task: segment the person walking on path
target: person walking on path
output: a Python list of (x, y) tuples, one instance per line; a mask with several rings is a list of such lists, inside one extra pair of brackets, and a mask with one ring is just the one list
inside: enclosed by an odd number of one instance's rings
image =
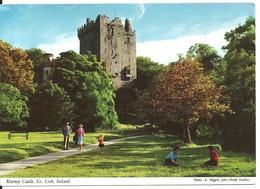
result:
[(99, 146), (101, 148), (101, 152), (103, 155), (104, 149), (104, 139), (103, 135), (100, 135), (100, 136), (99, 140), (98, 138)]
[(66, 125), (64, 126), (62, 131), (64, 136), (64, 150), (68, 150), (69, 148), (69, 138), (70, 134), (72, 131), (71, 127), (69, 126), (69, 122), (66, 122)]
[(177, 145), (177, 147), (174, 147), (173, 151), (169, 153), (167, 157), (166, 156), (165, 165), (177, 167), (179, 166), (179, 163), (177, 161), (177, 153), (178, 153), (180, 149)]
[(210, 160), (204, 163), (204, 166), (208, 167), (209, 166), (217, 166), (219, 162), (219, 156), (217, 152), (216, 152), (212, 146), (208, 146), (207, 148), (210, 154)]
[(82, 150), (82, 147), (85, 133), (83, 127), (83, 125), (81, 124), (79, 124), (79, 127), (77, 131), (78, 141), (78, 145), (80, 146), (80, 150)]

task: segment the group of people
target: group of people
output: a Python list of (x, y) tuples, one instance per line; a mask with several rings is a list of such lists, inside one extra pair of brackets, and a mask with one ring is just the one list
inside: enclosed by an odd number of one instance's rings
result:
[[(69, 138), (72, 131), (72, 129), (69, 122), (66, 122), (65, 126), (64, 126), (62, 131), (64, 136), (64, 150), (68, 150), (69, 148)], [(75, 136), (75, 140), (79, 146), (79, 149), (82, 150), (83, 143), (85, 135), (84, 129), (82, 124), (79, 124), (79, 127), (76, 132), (74, 138)], [(99, 145), (97, 145), (101, 148), (101, 152), (103, 155), (104, 149), (104, 139), (103, 135), (100, 135), (100, 138), (98, 138)]]
[[(173, 151), (169, 153), (165, 160), (165, 165), (170, 166), (178, 167), (179, 166), (179, 162), (177, 162), (177, 157), (180, 149), (177, 145), (177, 147), (174, 147)], [(204, 163), (204, 166), (217, 166), (219, 162), (219, 156), (212, 146), (208, 146), (207, 148), (209, 152), (210, 156), (210, 160)], [(70, 133), (72, 132), (72, 128), (70, 127), (69, 122), (66, 122), (66, 124), (63, 128), (64, 142), (64, 150), (68, 150), (69, 148), (69, 141)], [(79, 149), (82, 150), (82, 147), (85, 135), (84, 129), (82, 124), (79, 124), (79, 127), (76, 132), (75, 135), (78, 146), (79, 144)], [(98, 138), (99, 145), (97, 146), (100, 147), (102, 155), (104, 152), (104, 139), (103, 135), (100, 135), (100, 138)]]
[[(179, 166), (179, 162), (177, 162), (177, 156), (179, 155), (177, 155), (180, 149), (178, 146), (176, 147), (174, 147), (173, 151), (169, 153), (165, 160), (165, 165), (177, 167)], [(216, 152), (212, 146), (208, 146), (207, 148), (209, 152), (210, 156), (210, 160), (204, 163), (204, 166), (208, 167), (209, 166), (217, 166), (219, 162), (219, 156), (217, 152)]]

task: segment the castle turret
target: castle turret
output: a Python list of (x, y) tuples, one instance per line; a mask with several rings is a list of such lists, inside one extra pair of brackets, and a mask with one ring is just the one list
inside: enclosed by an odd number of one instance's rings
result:
[(125, 28), (126, 32), (132, 31), (132, 27), (129, 19), (126, 19), (125, 22)]
[(44, 56), (43, 72), (43, 82), (44, 82), (49, 79), (53, 71), (54, 65), (54, 55), (49, 53), (45, 53)]
[(92, 20), (89, 18), (87, 18), (87, 24), (90, 24)]

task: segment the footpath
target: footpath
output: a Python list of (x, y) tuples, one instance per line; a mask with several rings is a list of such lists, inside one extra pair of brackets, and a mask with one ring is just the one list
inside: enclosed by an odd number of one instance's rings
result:
[[(96, 144), (90, 144), (92, 145), (83, 146), (81, 151), (79, 148), (73, 148), (69, 150), (65, 150), (57, 152), (46, 154), (40, 156), (32, 157), (16, 161), (2, 164), (0, 164), (0, 176), (2, 175), (6, 175), (19, 169), (23, 169), (29, 167), (40, 164), (42, 164), (63, 158), (73, 155), (78, 154), (83, 152), (87, 152), (92, 150), (98, 148), (98, 145)], [(105, 146), (113, 144), (116, 142), (134, 138), (143, 137), (143, 135), (141, 136), (135, 136), (123, 138), (115, 139), (108, 141), (104, 142)]]

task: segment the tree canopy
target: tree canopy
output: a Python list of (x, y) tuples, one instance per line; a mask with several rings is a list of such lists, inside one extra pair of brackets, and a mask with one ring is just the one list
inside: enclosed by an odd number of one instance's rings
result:
[(43, 56), (45, 52), (42, 50), (38, 48), (32, 48), (28, 50), (26, 50), (26, 51), (28, 55), (28, 59), (32, 60), (33, 64), (33, 70), (35, 73), (33, 81), (37, 83), (41, 83), (42, 73), (43, 66), (44, 60), (44, 56)]
[(75, 121), (84, 125), (86, 125), (86, 127), (89, 131), (93, 131), (97, 128), (115, 128), (117, 124), (117, 115), (114, 108), (114, 99), (115, 97), (114, 90), (110, 75), (106, 68), (99, 63), (94, 55), (80, 55), (72, 51), (68, 51), (60, 54), (60, 58), (56, 62), (56, 68), (53, 74), (53, 82), (56, 83), (66, 91), (75, 105), (75, 109), (74, 113), (78, 116)]
[(227, 45), (222, 47), (222, 49), (227, 50), (227, 54), (230, 52), (235, 51), (239, 52), (243, 49), (248, 52), (255, 52), (255, 17), (251, 16), (252, 17), (247, 18), (244, 24), (242, 26), (241, 24), (237, 27), (229, 32), (226, 32), (225, 37), (225, 41), (226, 39), (228, 43)]
[(191, 126), (201, 118), (211, 119), (214, 114), (222, 114), (227, 111), (231, 111), (229, 101), (219, 102), (222, 96), (221, 93), (223, 87), (216, 87), (215, 83), (211, 80), (209, 76), (205, 75), (201, 64), (190, 59), (184, 59), (183, 61), (174, 64), (163, 70), (157, 79), (154, 85), (151, 85), (144, 95), (139, 100), (140, 107), (139, 108), (141, 115), (150, 119), (169, 121), (177, 121), (183, 129), (184, 140), (187, 144), (191, 142), (190, 130)]
[(22, 95), (18, 89), (6, 83), (1, 83), (0, 81), (0, 92), (1, 90), (0, 97), (0, 119), (2, 123), (14, 123), (16, 127), (17, 126), (26, 126), (25, 118), (29, 118), (29, 114), (28, 109), (26, 103), (28, 100), (27, 96)]
[(29, 59), (27, 59), (28, 55), (27, 55), (26, 51), (23, 50), (19, 48), (14, 48), (9, 44), (0, 40), (0, 82), (2, 82), (10, 84), (14, 86), (20, 90), (23, 94), (25, 93), (29, 93), (33, 92), (34, 87), (33, 86), (33, 81), (34, 73), (32, 69), (32, 61)]
[(153, 61), (148, 57), (138, 56), (137, 59), (137, 77), (131, 84), (127, 85), (124, 86), (116, 91), (116, 106), (117, 112), (120, 112), (119, 116), (121, 114), (135, 113), (136, 111), (135, 103), (139, 95), (142, 94), (145, 89), (154, 82), (155, 79), (159, 74), (162, 70), (164, 66), (159, 64), (158, 63)]
[(70, 98), (65, 91), (56, 84), (52, 83), (52, 81), (48, 81), (43, 84), (39, 86), (36, 92), (30, 99), (30, 113), (31, 115), (29, 125), (31, 130), (57, 130), (61, 128), (67, 120), (72, 120), (76, 117), (73, 111), (75, 107), (73, 102), (71, 102)]
[[(225, 38), (228, 42), (228, 44), (222, 48), (227, 51), (224, 58), (224, 61), (226, 65), (226, 69), (223, 81), (223, 84), (227, 86), (224, 92), (231, 97), (231, 107), (237, 113), (234, 115), (230, 115), (227, 120), (224, 124), (225, 126), (223, 129), (223, 135), (226, 145), (230, 148), (236, 148), (237, 150), (241, 150), (241, 148), (247, 149), (249, 151), (255, 151), (255, 121), (256, 117), (255, 106), (255, 46), (255, 17), (249, 17), (243, 25), (240, 25), (236, 28), (225, 34)], [(237, 146), (240, 146), (240, 149), (237, 149)]]
[(220, 62), (221, 58), (218, 54), (218, 52), (212, 47), (207, 44), (203, 44), (197, 43), (195, 45), (190, 47), (187, 53), (189, 55), (195, 60), (199, 62), (203, 65), (204, 71), (209, 74), (218, 64)]
[(140, 90), (142, 90), (149, 86), (152, 83), (162, 70), (164, 66), (153, 61), (148, 57), (138, 56), (137, 59), (137, 74), (138, 76), (136, 80), (135, 81), (135, 87)]

